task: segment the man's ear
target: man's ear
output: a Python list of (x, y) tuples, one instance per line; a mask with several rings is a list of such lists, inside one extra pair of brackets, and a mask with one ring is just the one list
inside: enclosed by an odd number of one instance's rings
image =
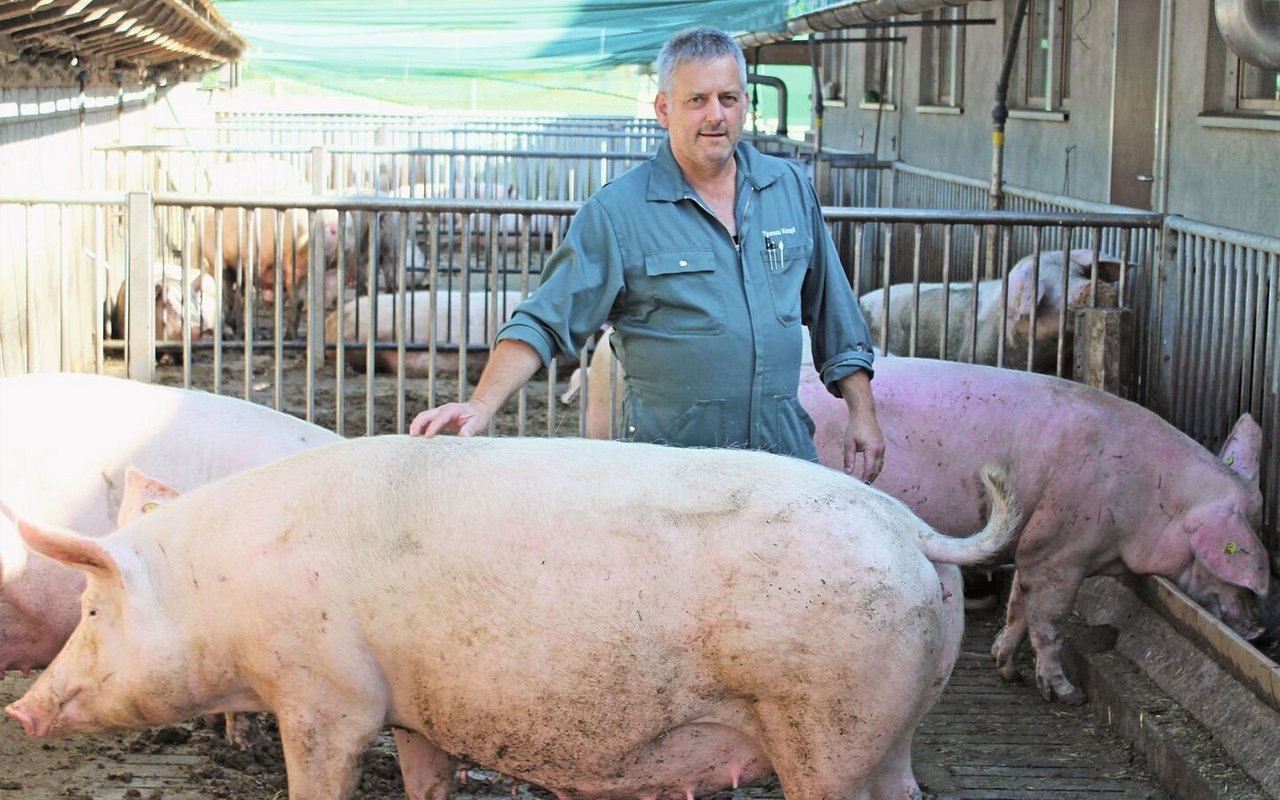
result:
[(654, 104), (655, 115), (661, 127), (665, 129), (668, 125), (669, 109), (669, 100), (665, 94), (660, 92), (655, 95)]

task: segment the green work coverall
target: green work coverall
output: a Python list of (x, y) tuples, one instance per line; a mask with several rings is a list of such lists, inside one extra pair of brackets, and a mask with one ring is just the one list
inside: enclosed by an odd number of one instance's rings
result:
[(828, 389), (837, 395), (834, 382), (860, 369), (871, 371), (873, 358), (869, 331), (838, 257), (811, 184), (798, 166), (741, 142), (737, 148), (736, 242), (682, 175), (666, 141), (654, 157), (598, 190), (575, 215), (562, 246), (550, 257), (540, 285), (501, 328), (496, 339), (518, 339), (534, 347), (546, 365), (557, 351), (572, 358), (606, 320), (615, 327), (612, 344), (626, 375), (623, 429), (626, 439), (689, 446), (745, 447), (816, 460), (812, 421), (797, 402), (803, 324), (810, 330), (815, 365)]

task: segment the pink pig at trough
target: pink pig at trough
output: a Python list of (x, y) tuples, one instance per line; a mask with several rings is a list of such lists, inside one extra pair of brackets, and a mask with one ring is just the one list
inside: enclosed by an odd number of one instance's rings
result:
[(30, 548), (87, 574), (80, 624), (57, 657), (23, 697), (5, 709), (32, 736), (117, 730), (163, 724), (210, 712), (271, 711), (278, 717), (291, 798), (343, 799), (353, 791), (360, 753), (383, 726), (393, 725), (411, 800), (445, 800), (455, 759), (491, 768), (569, 798), (683, 799), (777, 774), (788, 800), (905, 800), (921, 796), (909, 763), (914, 729), (943, 690), (957, 656), (963, 624), (958, 565), (982, 563), (1006, 547), (1020, 520), (1003, 467), (983, 467), (991, 518), (977, 535), (958, 539), (936, 533), (895, 499), (842, 473), (796, 459), (740, 450), (687, 449), (592, 440), (381, 436), (318, 447), (187, 492), (154, 509), (100, 540), (19, 520), (16, 526)]
[[(1061, 665), (1061, 624), (1070, 611), (1078, 588), (1087, 576), (1129, 574), (1166, 576), (1198, 603), (1248, 639), (1262, 634), (1256, 601), (1268, 593), (1268, 557), (1256, 533), (1261, 523), (1262, 501), (1259, 480), (1262, 429), (1247, 413), (1236, 423), (1218, 457), (1145, 408), (1090, 387), (1051, 376), (922, 358), (877, 358), (874, 385), (878, 418), (888, 446), (885, 467), (875, 484), (945, 533), (963, 534), (982, 517), (985, 499), (972, 477), (978, 465), (993, 460), (1008, 464), (1026, 520), (1011, 551), (1016, 573), (1004, 627), (992, 649), (1001, 677), (1016, 678), (1015, 655), (1028, 636), (1035, 653), (1037, 685), (1044, 697), (1082, 703), (1085, 695), (1066, 678)], [(820, 462), (838, 468), (843, 464), (842, 442), (847, 413), (844, 402), (831, 396), (812, 372), (802, 378), (798, 398), (814, 420)]]

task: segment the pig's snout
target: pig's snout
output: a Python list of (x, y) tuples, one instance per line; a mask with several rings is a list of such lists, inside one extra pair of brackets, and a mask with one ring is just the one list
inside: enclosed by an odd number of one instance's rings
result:
[(1267, 633), (1262, 623), (1255, 604), (1246, 598), (1211, 596), (1202, 603), (1211, 614), (1221, 620), (1244, 639), (1251, 641), (1259, 639)]
[(41, 725), (38, 718), (25, 708), (23, 700), (19, 699), (5, 708), (5, 714), (17, 720), (22, 726), (26, 735), (30, 738), (40, 738), (47, 732), (47, 726)]
[(79, 694), (79, 689), (64, 698), (57, 692), (41, 692), (38, 683), (22, 697), (5, 708), (5, 714), (19, 721), (22, 725), (27, 736), (31, 738), (40, 738), (53, 733), (59, 720), (65, 721), (63, 714), (64, 707)]

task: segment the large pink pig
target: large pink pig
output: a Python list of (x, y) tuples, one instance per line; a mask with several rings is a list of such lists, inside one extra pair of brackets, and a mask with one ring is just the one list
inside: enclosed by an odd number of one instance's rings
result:
[[(406, 730), (410, 798), (444, 798), (451, 757), (493, 768), (568, 798), (684, 797), (750, 782), (775, 771), (791, 800), (919, 798), (909, 759), (913, 729), (943, 688), (953, 663), (964, 612), (932, 564), (983, 561), (1006, 546), (1019, 518), (1003, 469), (983, 470), (993, 517), (976, 537), (940, 536), (889, 496), (831, 469), (765, 453), (570, 439), (380, 437), (350, 440), (305, 452), (189, 492), (108, 537), (96, 540), (19, 521), (27, 545), (88, 574), (81, 623), (64, 649), (21, 699), (5, 709), (33, 736), (156, 725), (204, 712), (266, 710), (277, 714), (292, 798), (340, 799), (352, 792), (359, 755), (384, 724)], [(570, 487), (599, 486), (595, 504)]]
[[(1012, 555), (1018, 572), (1008, 604), (1006, 624), (992, 651), (1002, 677), (1015, 678), (1014, 656), (1028, 633), (1036, 656), (1036, 678), (1042, 695), (1078, 703), (1084, 696), (1065, 676), (1060, 663), (1061, 627), (1081, 582), (1091, 575), (1130, 573), (1163, 575), (1247, 638), (1261, 634), (1255, 611), (1256, 597), (1267, 593), (1268, 559), (1258, 536), (1262, 499), (1258, 483), (1262, 430), (1247, 414), (1236, 424), (1219, 459), (1149, 410), (1095, 389), (1052, 376), (928, 359), (885, 357), (877, 360), (873, 384), (879, 423), (888, 444), (884, 470), (875, 483), (941, 531), (958, 535), (971, 529), (984, 511), (984, 498), (973, 478), (977, 465), (994, 459), (1009, 463), (1026, 520)], [(800, 401), (814, 419), (820, 461), (839, 468), (847, 410), (810, 372), (800, 387)]]
[[(177, 489), (188, 490), (222, 476), (340, 438), (336, 434), (283, 413), (239, 399), (90, 374), (50, 373), (0, 378), (0, 511), (98, 536), (115, 530), (126, 466), (135, 465)], [(79, 618), (79, 596), (84, 584), (83, 574), (26, 550), (10, 525), (0, 525), (0, 671), (15, 669), (26, 671), (45, 666), (63, 645)]]

